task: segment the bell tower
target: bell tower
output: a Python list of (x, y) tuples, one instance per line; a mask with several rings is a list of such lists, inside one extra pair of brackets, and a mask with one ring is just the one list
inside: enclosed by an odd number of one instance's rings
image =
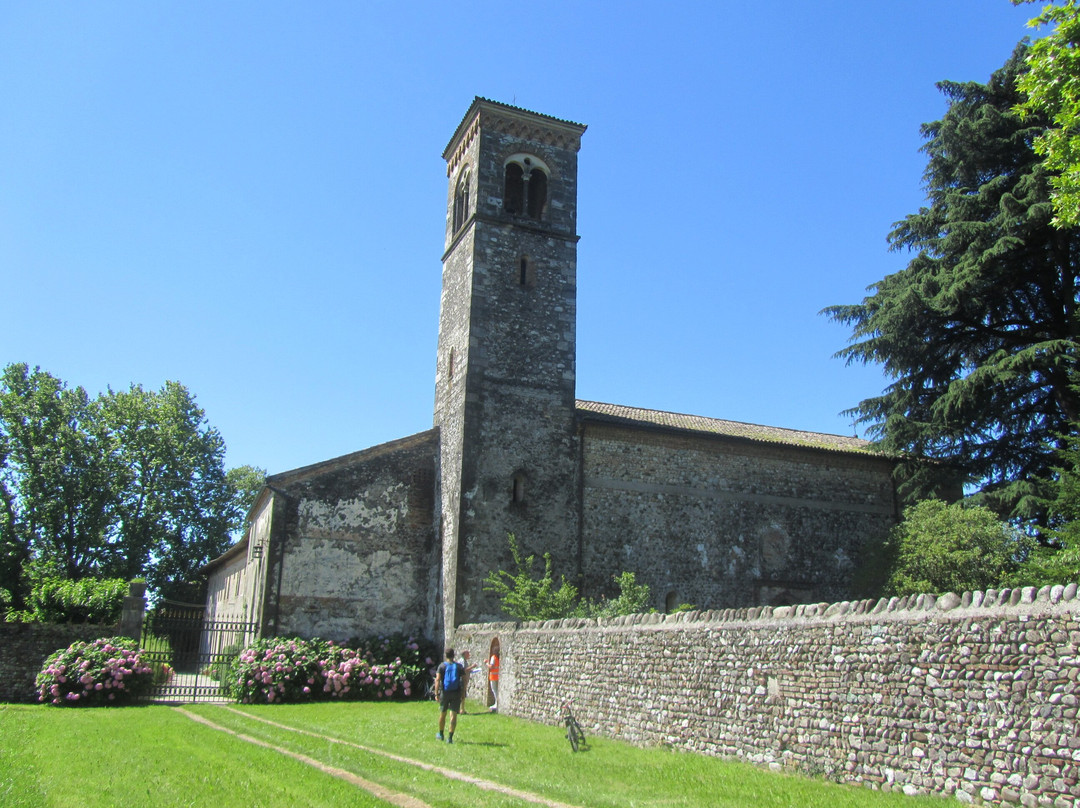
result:
[(580, 448), (575, 419), (576, 311), (576, 214), (577, 154), (585, 126), (476, 97), (443, 153), (449, 178), (438, 346), (434, 424), (440, 429), (440, 478), (443, 620), (447, 632), (462, 623), (501, 618), (497, 600), (481, 586), (489, 570), (512, 569), (506, 534), (514, 532), (525, 555), (552, 553), (556, 574), (575, 580), (580, 571)]

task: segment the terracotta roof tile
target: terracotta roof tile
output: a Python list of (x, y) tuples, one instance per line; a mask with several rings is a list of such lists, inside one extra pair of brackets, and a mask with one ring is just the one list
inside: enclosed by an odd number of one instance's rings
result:
[(706, 417), (652, 410), (589, 401), (577, 400), (576, 405), (578, 412), (587, 418), (599, 420), (610, 419), (626, 422), (684, 430), (759, 441), (811, 447), (835, 451), (864, 453), (871, 451), (871, 443), (859, 438), (765, 426)]

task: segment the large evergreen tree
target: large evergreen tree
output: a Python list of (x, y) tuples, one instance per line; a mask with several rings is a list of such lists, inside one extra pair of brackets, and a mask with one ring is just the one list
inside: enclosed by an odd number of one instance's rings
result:
[(1015, 110), (1020, 98), (1016, 82), (1026, 69), (1024, 44), (986, 84), (945, 82), (938, 85), (949, 101), (943, 119), (924, 125), (928, 205), (897, 223), (889, 238), (892, 249), (913, 252), (909, 266), (869, 287), (871, 294), (858, 304), (828, 308), (828, 316), (853, 328), (852, 343), (838, 354), (851, 362), (880, 363), (892, 381), (881, 395), (862, 401), (852, 412), (886, 451), (941, 461), (908, 464), (904, 471), (908, 492), (923, 497), (940, 487), (944, 474), (957, 474), (979, 489), (978, 499), (1004, 516), (1042, 521), (1055, 459), (1051, 449), (1072, 431), (1080, 413), (1080, 398), (1074, 385), (1078, 330), (1077, 302), (1079, 230), (1053, 228), (1048, 172), (1031, 146), (1047, 123), (1035, 113), (1022, 118)]

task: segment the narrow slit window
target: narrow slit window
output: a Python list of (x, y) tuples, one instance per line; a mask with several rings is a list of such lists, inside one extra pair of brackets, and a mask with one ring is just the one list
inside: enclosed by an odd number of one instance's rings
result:
[(519, 259), (518, 272), (518, 276), (519, 284), (523, 287), (530, 288), (535, 285), (535, 263), (527, 256), (523, 256)]
[(512, 502), (517, 503), (522, 503), (525, 499), (525, 480), (524, 475), (519, 473), (514, 475), (512, 485)]

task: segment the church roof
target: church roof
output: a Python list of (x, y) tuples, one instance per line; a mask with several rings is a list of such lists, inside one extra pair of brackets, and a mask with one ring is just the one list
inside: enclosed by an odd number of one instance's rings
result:
[(699, 416), (638, 408), (590, 401), (577, 400), (576, 407), (579, 414), (589, 420), (618, 422), (636, 425), (668, 428), (766, 442), (836, 451), (865, 453), (871, 451), (871, 443), (858, 438), (774, 427)]

